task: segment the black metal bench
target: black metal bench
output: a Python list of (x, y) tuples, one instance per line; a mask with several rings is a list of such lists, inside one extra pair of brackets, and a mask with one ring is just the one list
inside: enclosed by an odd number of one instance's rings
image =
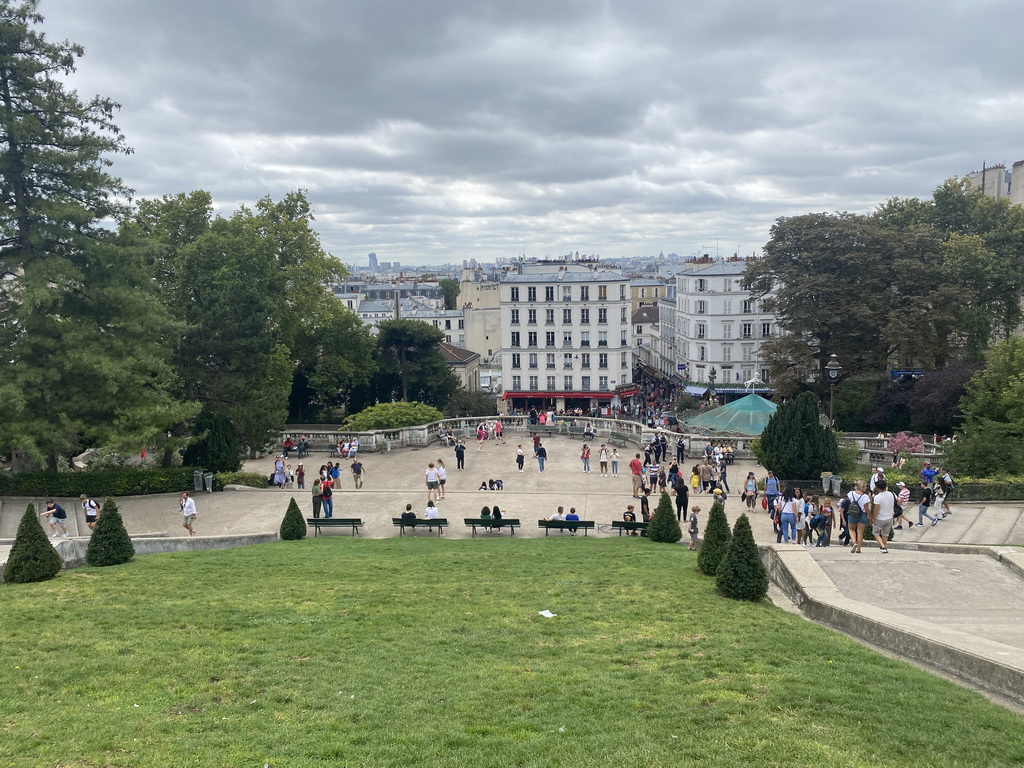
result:
[(611, 526), (613, 531), (618, 530), (620, 537), (624, 531), (630, 533), (638, 531), (643, 535), (645, 530), (649, 524), (648, 522), (638, 521), (625, 521), (617, 520), (612, 522)]
[(359, 528), (363, 525), (363, 520), (356, 518), (335, 518), (306, 518), (307, 526), (314, 527), (314, 537), (318, 536), (321, 528), (348, 527), (352, 530), (352, 536), (354, 536)]
[(588, 531), (595, 528), (595, 521), (567, 521), (561, 520), (557, 521), (543, 520), (538, 520), (539, 527), (545, 530), (545, 537), (549, 534), (549, 529), (564, 530), (574, 529), (583, 530), (586, 536)]
[(612, 431), (610, 434), (609, 442), (620, 447), (625, 447), (631, 439), (630, 435), (628, 433), (616, 431)]
[(448, 521), (446, 518), (426, 519), (406, 519), (400, 518), (393, 518), (393, 525), (400, 528), (400, 536), (404, 534), (405, 529), (409, 528), (413, 529), (418, 528), (438, 529), (438, 536), (440, 536), (444, 528), (448, 526)]
[(472, 535), (474, 538), (478, 527), (487, 530), (492, 530), (497, 529), (500, 535), (500, 528), (509, 528), (512, 536), (514, 536), (514, 529), (521, 526), (520, 519), (504, 518), (497, 520), (482, 518), (464, 518), (465, 525), (472, 528)]

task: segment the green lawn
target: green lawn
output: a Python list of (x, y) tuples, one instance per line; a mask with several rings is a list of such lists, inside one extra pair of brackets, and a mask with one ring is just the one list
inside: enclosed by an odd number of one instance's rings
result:
[(573, 538), (448, 541), (435, 538), (371, 540), (334, 536), (234, 550), (149, 556), (123, 567), (73, 570), (46, 584), (1, 586), (0, 766), (501, 766), (936, 766), (1019, 766), (1024, 764), (1024, 718), (988, 703), (984, 698), (770, 606), (735, 603), (716, 596), (711, 581), (695, 573), (695, 554), (642, 540)]

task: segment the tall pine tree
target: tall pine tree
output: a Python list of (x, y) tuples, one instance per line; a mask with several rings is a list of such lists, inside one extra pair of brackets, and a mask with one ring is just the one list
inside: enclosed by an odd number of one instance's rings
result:
[(834, 432), (828, 427), (820, 424), (817, 398), (809, 392), (804, 392), (779, 407), (766, 426), (760, 438), (760, 451), (759, 458), (762, 464), (773, 471), (777, 477), (789, 481), (803, 481), (816, 480), (824, 470), (834, 472), (838, 469), (838, 445)]

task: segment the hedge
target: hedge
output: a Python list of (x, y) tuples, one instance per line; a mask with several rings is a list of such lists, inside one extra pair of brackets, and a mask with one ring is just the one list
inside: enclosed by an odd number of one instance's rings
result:
[(124, 496), (184, 491), (193, 488), (193, 467), (175, 467), (171, 468), (126, 468), (78, 472), (40, 472), (0, 473), (0, 495), (58, 497), (74, 497), (85, 493), (88, 497)]

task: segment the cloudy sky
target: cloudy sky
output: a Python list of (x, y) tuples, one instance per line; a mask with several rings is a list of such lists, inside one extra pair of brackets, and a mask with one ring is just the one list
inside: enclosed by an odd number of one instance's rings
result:
[(299, 188), (308, 189), (324, 246), (345, 263), (366, 265), (366, 253), (409, 264), (581, 252), (609, 256), (759, 252), (776, 217), (815, 211), (868, 211), (890, 196), (927, 196), (943, 179), (996, 163), (1024, 160), (1024, 56), (1020, 55), (1018, 3), (1007, 0), (859, 0), (717, 0), (713, 2), (506, 0), (40, 0), (48, 36), (82, 43), (87, 50), (72, 83), (84, 95), (100, 93), (123, 104), (117, 121), (136, 153), (117, 160), (115, 170), (143, 198), (199, 189), (211, 191), (220, 212)]

